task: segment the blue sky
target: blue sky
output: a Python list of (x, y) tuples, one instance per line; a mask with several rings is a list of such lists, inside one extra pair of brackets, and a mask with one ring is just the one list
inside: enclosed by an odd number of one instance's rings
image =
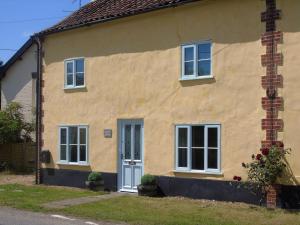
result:
[[(30, 35), (54, 24), (70, 14), (70, 12), (64, 12), (67, 11), (72, 11), (78, 9), (79, 5), (79, 0), (0, 0), (0, 60), (5, 62), (16, 52), (14, 51), (18, 49), (29, 39)], [(82, 5), (87, 3), (91, 0), (82, 0)]]

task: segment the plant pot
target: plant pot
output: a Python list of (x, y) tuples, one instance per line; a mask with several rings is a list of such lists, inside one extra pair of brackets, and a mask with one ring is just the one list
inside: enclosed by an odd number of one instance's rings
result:
[(138, 185), (138, 188), (137, 186), (139, 196), (142, 196), (155, 197), (159, 195), (158, 190), (158, 186), (156, 185)]
[(104, 181), (102, 180), (100, 181), (86, 181), (85, 183), (88, 189), (89, 188), (90, 190), (97, 191), (104, 191)]

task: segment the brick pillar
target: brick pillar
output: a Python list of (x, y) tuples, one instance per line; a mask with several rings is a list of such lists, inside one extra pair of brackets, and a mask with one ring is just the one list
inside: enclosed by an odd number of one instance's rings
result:
[[(283, 35), (281, 31), (277, 31), (276, 24), (276, 20), (281, 19), (281, 11), (276, 8), (276, 0), (265, 0), (266, 4), (266, 11), (261, 14), (261, 21), (265, 23), (266, 27), (266, 32), (263, 34), (261, 39), (262, 45), (266, 47), (266, 54), (261, 56), (261, 60), (262, 66), (266, 68), (266, 74), (262, 78), (262, 87), (266, 90), (266, 95), (262, 99), (262, 107), (266, 112), (266, 116), (261, 122), (262, 128), (266, 133), (266, 138), (262, 141), (261, 146), (263, 148), (269, 148), (275, 145), (283, 149), (283, 143), (277, 140), (277, 133), (284, 130), (283, 129), (284, 124), (282, 119), (278, 118), (278, 111), (283, 108), (283, 98), (278, 95), (278, 89), (283, 87), (283, 77), (278, 72), (277, 68), (283, 64), (283, 55), (277, 52), (277, 46), (282, 43)], [(268, 187), (267, 194), (267, 207), (272, 208), (277, 208), (278, 196), (280, 185)]]
[(268, 186), (267, 193), (267, 208), (275, 208), (279, 206), (278, 201), (279, 203), (279, 197), (281, 190), (281, 186), (279, 185), (273, 185), (269, 187)]

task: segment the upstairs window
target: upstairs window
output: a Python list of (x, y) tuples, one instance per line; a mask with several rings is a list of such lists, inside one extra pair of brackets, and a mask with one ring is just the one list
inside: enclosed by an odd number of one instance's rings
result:
[(190, 172), (188, 171), (220, 173), (220, 125), (185, 125), (183, 126), (176, 126), (176, 170), (181, 171)]
[(65, 88), (73, 88), (84, 87), (85, 85), (84, 60), (83, 58), (79, 58), (75, 59), (65, 60)]
[(212, 77), (211, 68), (211, 46), (212, 48), (211, 42), (202, 42), (200, 43), (187, 45), (183, 45), (182, 48), (182, 79), (196, 79), (207, 78)]

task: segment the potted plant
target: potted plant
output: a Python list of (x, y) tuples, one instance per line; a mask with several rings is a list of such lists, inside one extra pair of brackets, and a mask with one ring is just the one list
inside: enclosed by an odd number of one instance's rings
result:
[(90, 190), (97, 191), (103, 191), (104, 189), (104, 183), (103, 178), (101, 173), (95, 172), (91, 172), (88, 177), (88, 180), (86, 181), (86, 185)]
[(142, 176), (141, 180), (141, 184), (139, 185), (138, 186), (138, 193), (140, 196), (144, 196), (153, 197), (158, 196), (158, 188), (155, 176), (149, 174), (145, 174), (147, 175)]

